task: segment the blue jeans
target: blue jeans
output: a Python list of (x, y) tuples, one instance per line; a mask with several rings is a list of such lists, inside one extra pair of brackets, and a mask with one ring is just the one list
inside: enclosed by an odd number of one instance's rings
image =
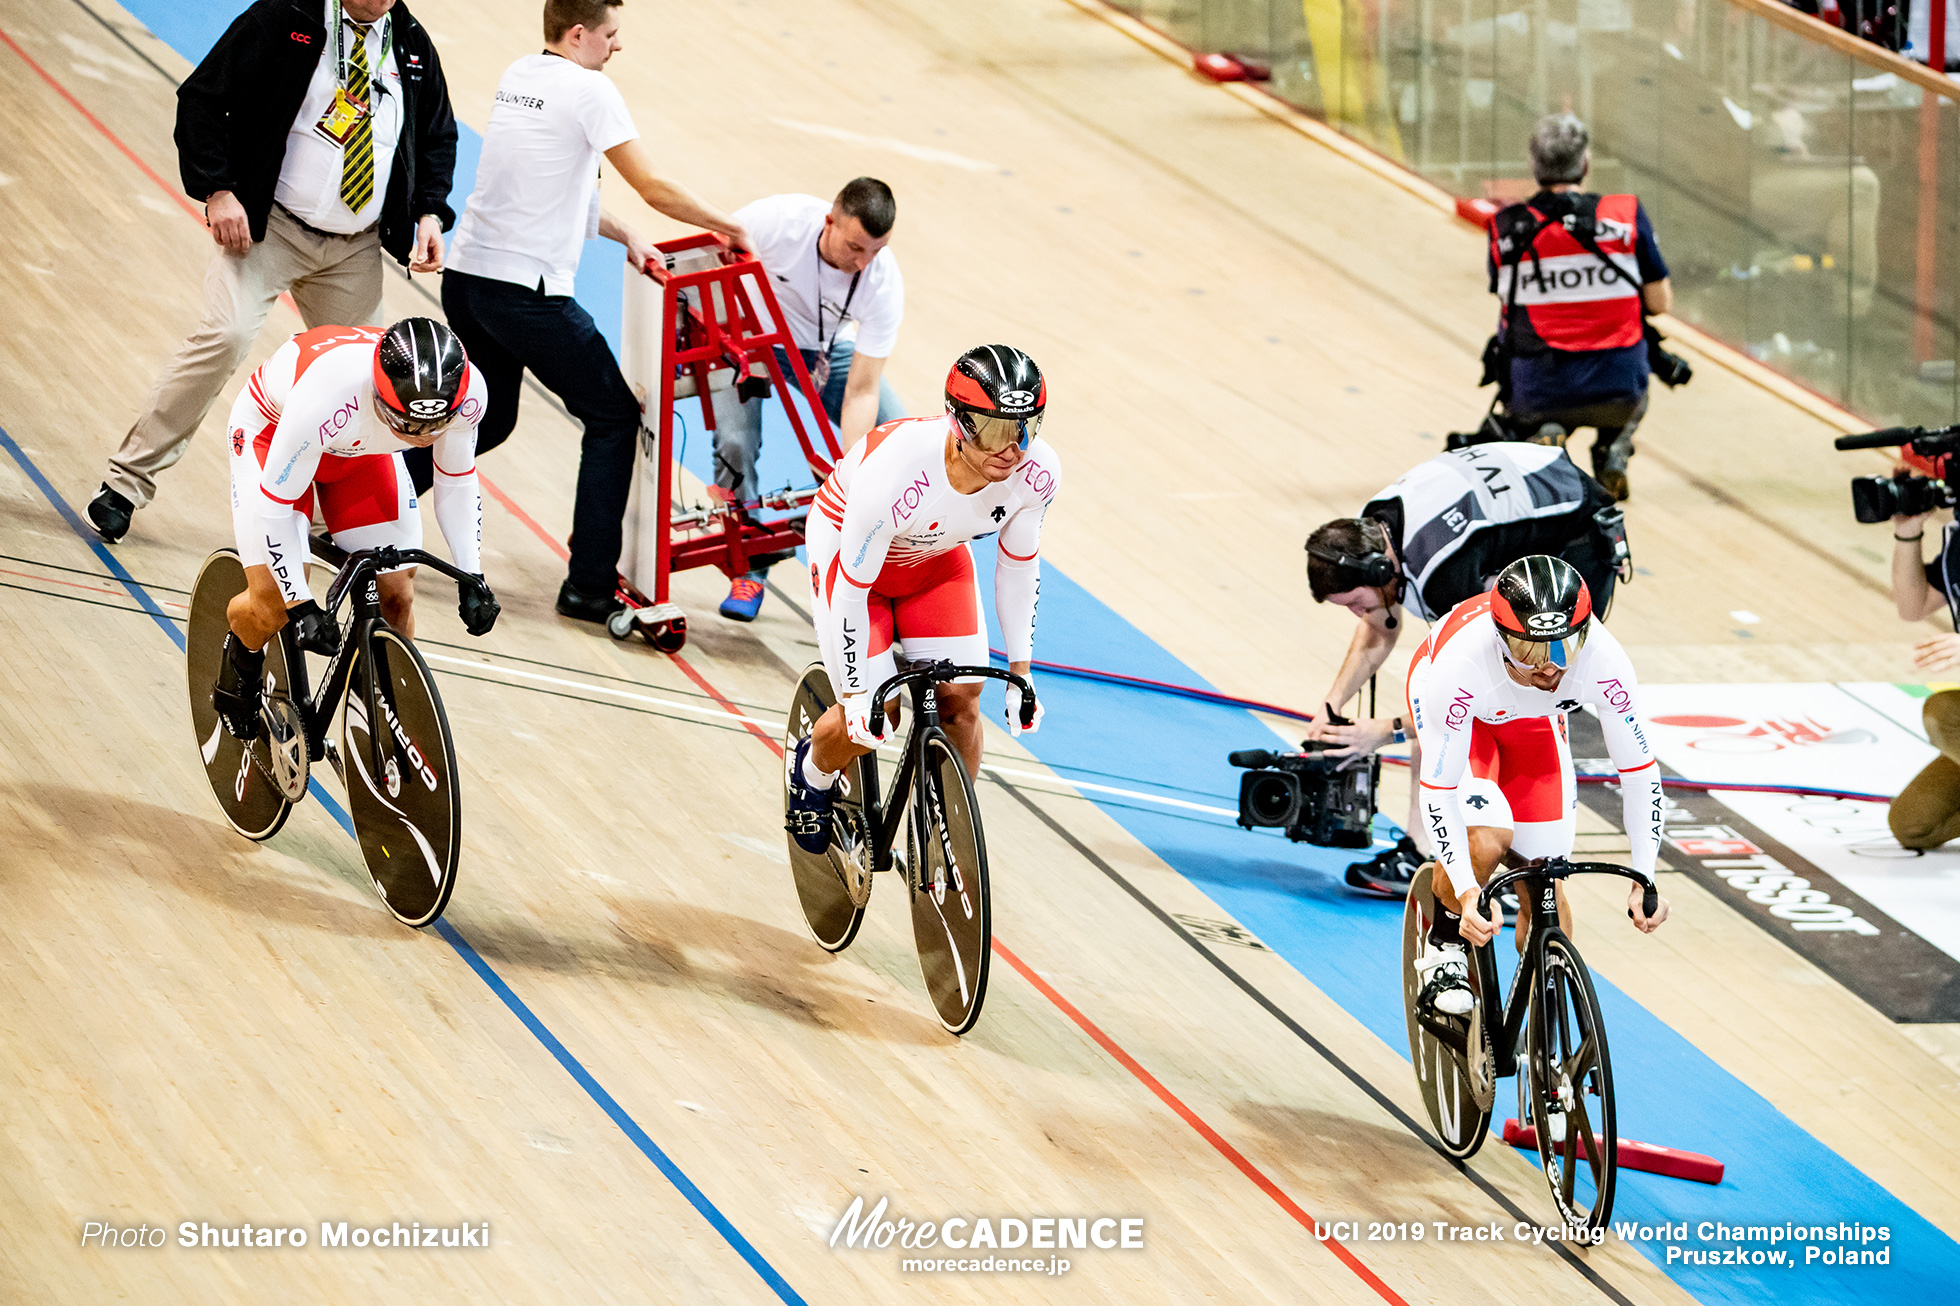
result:
[[(762, 443), (763, 399), (740, 400), (732, 387), (712, 394), (716, 424), (714, 458), (716, 484), (730, 491), (737, 500), (752, 500), (761, 496), (755, 468)], [(853, 342), (839, 339), (829, 347), (830, 375), (819, 397), (833, 427), (840, 421), (841, 409), (855, 352)], [(881, 376), (876, 425), (909, 415), (887, 379)], [(778, 347), (776, 361), (787, 379), (792, 376), (785, 351)], [(816, 350), (799, 350), (806, 368), (814, 368), (818, 355)]]

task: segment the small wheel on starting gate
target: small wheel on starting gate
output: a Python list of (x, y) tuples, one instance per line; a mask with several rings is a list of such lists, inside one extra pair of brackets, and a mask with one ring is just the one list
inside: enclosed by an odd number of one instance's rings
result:
[(632, 635), (635, 623), (633, 608), (623, 608), (609, 615), (606, 625), (608, 632), (615, 640), (626, 640)]

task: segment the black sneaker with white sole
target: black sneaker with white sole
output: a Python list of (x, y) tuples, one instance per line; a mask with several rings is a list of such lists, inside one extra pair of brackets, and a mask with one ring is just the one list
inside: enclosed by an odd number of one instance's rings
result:
[(131, 501), (104, 483), (85, 509), (91, 523), (105, 542), (114, 543), (123, 538), (130, 526), (135, 507)]
[(1345, 881), (1352, 888), (1372, 895), (1399, 900), (1406, 898), (1411, 882), (1424, 859), (1411, 838), (1405, 834), (1394, 845), (1367, 861), (1351, 864), (1346, 870)]

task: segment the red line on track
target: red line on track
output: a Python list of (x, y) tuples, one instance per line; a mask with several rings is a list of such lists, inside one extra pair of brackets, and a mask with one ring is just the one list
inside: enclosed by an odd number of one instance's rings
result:
[[(1267, 1176), (1205, 1122), (1111, 1038), (996, 938), (992, 948), (1037, 990), (1311, 1234), (1314, 1223), (1311, 1217)], [(148, 177), (167, 192), (202, 226), (202, 216), (17, 45), (2, 29), (0, 39)], [(685, 674), (725, 710), (744, 720), (749, 732), (780, 756), (784, 754), (778, 742), (745, 714), (677, 653), (668, 656)], [(1341, 1244), (1329, 1237), (1317, 1239), (1385, 1301), (1404, 1306), (1406, 1302)], [(569, 558), (568, 550), (539, 523), (479, 472), (479, 479), (485, 490), (561, 558)]]
[[(129, 592), (124, 588), (114, 588), (90, 585), (35, 573), (25, 573), (7, 569), (0, 569), (0, 575), (7, 575), (34, 580), (40, 583), (58, 585), (99, 593), (123, 597)], [(175, 607), (188, 611), (187, 605), (171, 601), (160, 601), (161, 606)]]
[(50, 87), (92, 125), (135, 166), (167, 193), (191, 216), (203, 225), (203, 216), (182, 193), (171, 187), (142, 159), (111, 131), (71, 93), (45, 70), (4, 30), (0, 30), (0, 39)]
[[(993, 950), (1103, 1049), (1311, 1234), (1316, 1222), (1274, 1182), (1088, 1018), (996, 937), (993, 941)], [(1341, 1243), (1327, 1236), (1316, 1238), (1385, 1301), (1407, 1306), (1403, 1300)]]

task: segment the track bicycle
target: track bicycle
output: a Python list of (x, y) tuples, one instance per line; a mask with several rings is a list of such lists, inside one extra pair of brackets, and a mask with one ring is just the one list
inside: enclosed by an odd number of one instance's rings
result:
[(1403, 978), (1411, 1056), (1429, 1117), (1449, 1156), (1467, 1160), (1487, 1136), (1498, 1079), (1518, 1073), (1519, 1121), (1535, 1132), (1540, 1161), (1562, 1221), (1571, 1229), (1603, 1230), (1612, 1212), (1618, 1151), (1613, 1084), (1605, 1025), (1589, 973), (1574, 945), (1560, 928), (1555, 885), (1573, 875), (1595, 873), (1626, 877), (1644, 885), (1643, 911), (1651, 916), (1658, 908), (1657, 889), (1636, 871), (1613, 864), (1550, 858), (1515, 866), (1494, 876), (1480, 893), (1479, 910), (1488, 915), (1493, 901), (1511, 885), (1535, 908), (1508, 999), (1499, 1009), (1490, 1005), (1500, 991), (1494, 938), (1473, 949), (1468, 979), (1476, 1001), (1467, 1016), (1421, 1010), (1418, 1000), (1422, 985), (1415, 963), (1428, 947), (1429, 928), (1437, 909), (1430, 867), (1418, 873), (1406, 901), (1403, 936)]
[[(881, 802), (876, 752), (856, 758), (837, 780), (831, 844), (823, 855), (808, 854), (790, 837), (787, 846), (800, 902), (813, 937), (826, 950), (839, 953), (853, 941), (861, 924), (875, 871), (901, 870), (908, 889), (917, 952), (929, 997), (945, 1030), (962, 1035), (977, 1022), (986, 988), (991, 950), (991, 908), (984, 836), (972, 784), (957, 750), (938, 722), (937, 685), (957, 678), (996, 678), (1020, 688), (1023, 726), (1032, 724), (1036, 701), (1029, 682), (1008, 671), (939, 661), (900, 671), (874, 693), (869, 727), (875, 735), (883, 732), (886, 703), (908, 685), (914, 713), (889, 796)], [(817, 662), (806, 669), (795, 691), (785, 731), (784, 811), (788, 813), (788, 772), (798, 745), (836, 700), (827, 671)], [(894, 846), (902, 822), (905, 828), (905, 852), (901, 857)]]
[[(335, 619), (342, 604), (352, 602), (352, 624), (328, 662), (317, 693), (309, 694), (306, 660), (290, 621), (266, 644), (259, 734), (248, 743), (227, 732), (210, 698), (223, 655), (229, 601), (248, 587), (237, 552), (223, 548), (206, 558), (193, 589), (187, 635), (187, 682), (192, 721), (207, 779), (226, 819), (245, 838), (263, 842), (277, 833), (307, 790), (310, 764), (326, 759), (342, 781), (356, 837), (376, 891), (395, 918), (417, 928), (438, 919), (454, 889), (460, 848), (461, 812), (452, 735), (432, 674), (411, 642), (388, 625), (381, 614), (377, 574), (400, 565), (425, 565), (461, 583), (474, 579), (426, 551), (384, 547), (349, 554), (316, 536), (311, 541), (313, 556), (339, 568), (321, 608)], [(327, 737), (337, 709), (341, 717), (337, 740)]]

